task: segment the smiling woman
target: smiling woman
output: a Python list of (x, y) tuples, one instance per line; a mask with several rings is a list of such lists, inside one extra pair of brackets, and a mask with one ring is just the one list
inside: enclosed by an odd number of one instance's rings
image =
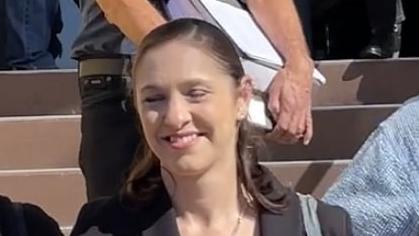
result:
[(258, 163), (256, 138), (250, 133), (246, 120), (248, 107), (252, 94), (252, 81), (244, 73), (238, 53), (228, 37), (216, 27), (203, 21), (192, 19), (180, 19), (157, 28), (146, 36), (139, 49), (133, 68), (133, 98), (138, 114), (139, 128), (147, 142), (137, 150), (138, 162), (134, 164), (125, 187), (119, 196), (90, 203), (83, 207), (72, 235), (94, 235), (110, 233), (114, 235), (234, 235), (248, 236), (263, 235), (351, 235), (349, 216), (340, 208), (330, 206), (309, 197), (301, 197), (281, 185), (270, 172)]

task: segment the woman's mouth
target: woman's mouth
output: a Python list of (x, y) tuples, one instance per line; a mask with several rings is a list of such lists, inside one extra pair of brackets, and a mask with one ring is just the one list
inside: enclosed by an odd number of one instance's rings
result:
[(163, 138), (172, 148), (177, 149), (184, 149), (189, 147), (193, 145), (197, 141), (199, 137), (203, 135), (202, 133), (185, 133), (183, 134), (177, 134), (166, 136)]

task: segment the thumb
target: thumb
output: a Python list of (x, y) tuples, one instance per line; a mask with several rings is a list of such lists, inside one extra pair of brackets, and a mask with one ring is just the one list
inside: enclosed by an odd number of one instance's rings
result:
[(268, 108), (274, 118), (277, 119), (281, 108), (280, 99), (280, 98), (282, 94), (282, 88), (283, 84), (282, 79), (278, 74), (277, 76), (275, 76), (269, 89), (268, 100)]

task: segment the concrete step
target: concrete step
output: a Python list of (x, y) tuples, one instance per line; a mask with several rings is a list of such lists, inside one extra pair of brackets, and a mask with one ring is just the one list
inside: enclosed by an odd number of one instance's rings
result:
[(0, 118), (0, 170), (26, 169), (49, 168), (63, 168), (78, 167), (78, 161), (77, 161), (80, 138), (80, 115), (72, 116), (48, 116), (26, 117), (14, 117)]
[(398, 58), (400, 59), (360, 60), (347, 60), (325, 61), (319, 61), (316, 66), (328, 79), (326, 84), (318, 92), (313, 99), (313, 105), (317, 106), (340, 105), (373, 104), (388, 104), (403, 103), (406, 99), (419, 94), (419, 58)]
[[(71, 116), (49, 116), (0, 118), (0, 170), (48, 168), (65, 168), (78, 167), (78, 152), (80, 140), (80, 115)], [(264, 160), (275, 161), (318, 160), (351, 159), (360, 146), (376, 126), (396, 109), (399, 105), (366, 105), (362, 106), (352, 106), (321, 108), (313, 110), (315, 136), (310, 146), (296, 145), (280, 145), (274, 142), (268, 142)]]
[(317, 160), (352, 159), (354, 155), (373, 130), (384, 120), (400, 107), (400, 105), (390, 104), (385, 105), (365, 105), (343, 106), (317, 107), (313, 109), (314, 135), (311, 143), (307, 147), (301, 144), (291, 145), (279, 145), (274, 142), (268, 142), (265, 156), (266, 160), (275, 161)]
[(21, 170), (0, 170), (0, 190), (1, 194), (10, 197), (13, 201), (22, 202), (28, 202), (39, 206), (51, 216), (58, 221), (60, 225), (65, 227), (73, 225), (77, 216), (79, 209), (85, 201), (85, 190), (84, 181), (78, 168), (44, 169), (29, 170), (25, 169)]
[(280, 181), (286, 186), (300, 193), (311, 194), (316, 197), (321, 198), (332, 184), (335, 182), (340, 175), (343, 169), (347, 167), (351, 160), (333, 160), (329, 161), (301, 161), (279, 162), (263, 162), (263, 165), (269, 168)]
[(77, 84), (76, 70), (36, 70), (34, 71), (0, 71), (0, 92), (1, 96), (0, 103), (0, 116), (43, 115), (47, 115), (80, 114), (80, 103)]
[[(398, 104), (410, 97), (419, 94), (419, 58), (404, 58), (402, 59), (374, 60), (353, 60), (321, 61), (315, 63), (317, 67), (327, 78), (329, 82), (313, 95), (313, 106), (320, 106), (375, 104)], [(49, 71), (26, 71), (0, 72), (0, 93), (2, 98), (0, 102), (0, 116), (43, 115), (53, 115), (76, 114), (80, 113), (80, 102), (78, 92), (76, 70), (53, 70)]]
[[(28, 202), (38, 205), (59, 222), (62, 227), (68, 231), (74, 223), (81, 206), (86, 202), (84, 181), (79, 169), (75, 168), (62, 168), (60, 169), (13, 170), (0, 170), (0, 192), (15, 201), (22, 202)], [(287, 162), (267, 162), (261, 163), (271, 169), (284, 185), (303, 193), (313, 193), (316, 197), (321, 197), (327, 189), (335, 180), (342, 170), (351, 161), (347, 160), (342, 160), (338, 161), (309, 161)]]

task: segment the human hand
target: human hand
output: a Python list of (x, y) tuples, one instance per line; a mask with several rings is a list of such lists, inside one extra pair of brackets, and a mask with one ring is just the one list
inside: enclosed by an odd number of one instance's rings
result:
[(313, 135), (313, 127), (311, 109), (312, 74), (313, 70), (313, 66), (307, 66), (309, 67), (295, 69), (285, 67), (277, 72), (268, 89), (268, 93), (269, 97), (268, 102), (268, 108), (276, 122), (276, 124), (272, 131), (268, 134), (268, 138), (272, 139), (281, 143), (288, 144), (293, 144), (302, 139), (305, 146), (309, 144)]

